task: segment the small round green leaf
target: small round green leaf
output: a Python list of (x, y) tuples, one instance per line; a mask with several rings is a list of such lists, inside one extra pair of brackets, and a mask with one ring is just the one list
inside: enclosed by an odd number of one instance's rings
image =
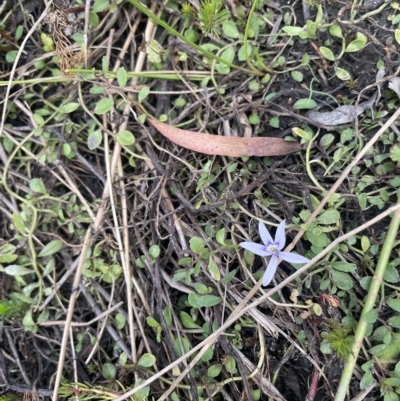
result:
[(199, 304), (198, 301), (200, 297), (201, 296), (193, 292), (191, 292), (188, 296), (188, 301), (190, 305), (194, 308), (200, 308), (202, 305)]
[(334, 135), (330, 134), (326, 134), (321, 138), (320, 143), (320, 145), (324, 150), (330, 146), (333, 142), (335, 139)]
[(284, 31), (289, 35), (294, 36), (298, 35), (304, 32), (304, 29), (300, 27), (286, 26), (288, 27), (284, 27), (283, 30)]
[(400, 29), (396, 29), (395, 32), (395, 38), (398, 44), (400, 44)]
[(236, 364), (236, 362), (233, 356), (227, 356), (227, 359), (225, 363), (224, 362), (224, 366), (228, 373), (233, 374), (237, 373)]
[[(239, 50), (238, 53), (238, 60), (240, 61), (244, 61), (246, 60), (245, 49), (244, 45), (242, 45)], [(247, 55), (249, 58), (252, 52), (252, 47), (249, 43), (247, 46)]]
[(335, 285), (340, 289), (345, 291), (349, 290), (353, 287), (353, 283), (351, 277), (346, 273), (345, 273), (338, 271), (332, 271), (332, 278)]
[(158, 245), (154, 245), (149, 248), (149, 253), (151, 257), (155, 259), (156, 258), (160, 255), (160, 249)]
[(391, 264), (388, 264), (386, 268), (384, 273), (383, 278), (386, 282), (395, 283), (399, 282), (399, 273), (397, 269)]
[(37, 327), (35, 324), (32, 313), (32, 310), (29, 310), (25, 315), (23, 319), (22, 318), (22, 323), (26, 330), (27, 329), (29, 331), (35, 332), (37, 331)]
[(293, 129), (292, 127), (292, 132), (296, 135), (304, 139), (309, 140), (312, 138), (312, 134), (310, 132), (302, 130), (302, 129), (298, 127), (294, 127)]
[(110, 4), (109, 0), (95, 0), (95, 1), (93, 5), (93, 12), (97, 13), (102, 12), (109, 8)]
[(16, 50), (11, 50), (6, 53), (6, 61), (9, 63), (13, 63), (15, 61), (18, 51)]
[(212, 347), (211, 347), (209, 348), (208, 348), (206, 352), (205, 352), (201, 358), (202, 361), (207, 362), (211, 360), (213, 356), (214, 351)]
[(142, 355), (138, 362), (138, 365), (144, 367), (149, 367), (154, 365), (156, 361), (156, 360), (155, 356), (149, 353), (146, 353)]
[(235, 55), (235, 51), (233, 47), (229, 47), (223, 51), (220, 57), (222, 59), (231, 64), (234, 59)]
[(38, 126), (43, 126), (44, 124), (44, 119), (40, 114), (34, 113), (33, 115), (33, 119)]
[(331, 35), (336, 37), (343, 38), (342, 31), (339, 25), (337, 24), (333, 24), (329, 29), (329, 31)]
[(340, 216), (339, 212), (335, 209), (329, 209), (325, 211), (319, 216), (318, 217), (318, 223), (324, 225), (334, 224), (337, 223), (340, 217)]
[(323, 340), (320, 345), (320, 351), (324, 354), (332, 354), (332, 348), (331, 343), (325, 340)]
[[(225, 245), (225, 229), (223, 228), (219, 230), (218, 230), (216, 234), (216, 238), (217, 242), (221, 244), (221, 245)], [(235, 169), (237, 167), (237, 163), (236, 162), (236, 166)]]
[(346, 81), (351, 79), (351, 75), (345, 70), (339, 67), (337, 67), (335, 73), (336, 76), (341, 80)]
[(105, 92), (106, 90), (106, 88), (101, 86), (94, 86), (90, 88), (89, 92), (92, 94), (100, 94)]
[(23, 25), (19, 25), (16, 30), (15, 33), (15, 40), (18, 41), (22, 36), (24, 29)]
[(18, 265), (8, 265), (4, 270), (5, 273), (11, 276), (21, 276), (34, 273), (34, 271), (25, 267)]
[(26, 233), (26, 227), (24, 222), (22, 218), (18, 213), (14, 212), (12, 216), (14, 225), (20, 234), (25, 235)]
[(233, 38), (238, 38), (239, 36), (239, 32), (234, 22), (232, 21), (224, 21), (222, 25), (222, 30), (224, 34), (228, 37)]
[(147, 324), (151, 327), (155, 328), (160, 326), (160, 325), (153, 317), (149, 316), (146, 319)]
[(191, 316), (185, 312), (181, 310), (180, 314), (180, 318), (182, 323), (185, 328), (190, 329), (196, 329), (200, 328), (200, 326), (194, 322)]
[(298, 82), (302, 82), (304, 78), (304, 77), (303, 73), (299, 71), (293, 71), (292, 70), (291, 75), (294, 81)]
[(220, 63), (216, 65), (216, 69), (220, 74), (224, 74), (225, 75), (230, 73), (230, 67), (224, 64)]
[(272, 117), (269, 121), (269, 125), (274, 128), (279, 128), (280, 126), (280, 120), (279, 116), (276, 116)]
[(116, 368), (113, 364), (109, 363), (105, 363), (103, 366), (102, 371), (102, 373), (105, 379), (110, 380), (114, 379), (116, 376)]
[(66, 104), (61, 107), (60, 112), (64, 114), (70, 113), (76, 110), (80, 105), (79, 103), (75, 102), (71, 102)]
[(150, 92), (150, 88), (148, 86), (144, 86), (144, 87), (140, 89), (138, 96), (138, 99), (139, 103), (146, 99)]
[(200, 306), (207, 307), (211, 307), (216, 305), (223, 301), (222, 300), (220, 297), (219, 297), (212, 295), (204, 295), (198, 297), (197, 302)]
[(360, 280), (360, 284), (361, 288), (362, 288), (367, 291), (369, 290), (372, 281), (372, 277), (370, 276), (365, 276)]
[(368, 312), (364, 315), (364, 319), (369, 323), (375, 323), (378, 318), (378, 313), (379, 313), (378, 309), (374, 309)]
[(187, 29), (184, 33), (185, 38), (192, 42), (197, 43), (199, 38), (199, 34), (193, 29)]
[(399, 401), (399, 397), (397, 393), (394, 391), (389, 389), (385, 392), (383, 401)]
[(261, 87), (259, 82), (257, 81), (259, 80), (251, 80), (248, 85), (249, 89), (252, 91), (258, 91), (260, 88)]
[(48, 320), (49, 318), (50, 313), (48, 309), (44, 309), (40, 315), (38, 316), (37, 323), (39, 324)]
[(101, 115), (106, 113), (110, 111), (114, 105), (114, 101), (113, 100), (108, 98), (103, 98), (105, 99), (102, 99), (98, 102), (97, 103), (95, 107), (94, 113)]
[(387, 305), (391, 308), (398, 312), (400, 312), (400, 299), (390, 299), (386, 301)]
[(235, 269), (233, 270), (227, 274), (221, 279), (221, 283), (223, 284), (227, 284), (235, 275), (238, 269)]
[(50, 242), (41, 250), (41, 251), (38, 255), (38, 257), (46, 257), (54, 254), (58, 252), (62, 248), (63, 244), (61, 240), (54, 240)]
[(174, 341), (174, 345), (179, 355), (180, 356), (189, 351), (190, 347), (188, 340), (184, 337), (179, 338), (181, 339), (177, 338)]
[(346, 272), (352, 272), (356, 270), (356, 265), (353, 263), (351, 263), (340, 261), (336, 262), (334, 262), (331, 264), (334, 269), (339, 271)]
[(190, 248), (194, 253), (198, 255), (204, 252), (204, 247), (205, 245), (204, 240), (198, 237), (193, 237), (189, 240)]
[(118, 85), (122, 88), (124, 88), (126, 86), (127, 82), (127, 73), (124, 67), (120, 67), (117, 72), (117, 77)]
[(317, 105), (317, 103), (312, 99), (307, 98), (305, 99), (300, 99), (295, 102), (293, 106), (294, 109), (298, 110), (307, 109), (311, 109), (316, 107)]
[(29, 184), (30, 189), (35, 192), (42, 194), (46, 194), (47, 192), (45, 186), (43, 182), (40, 178), (32, 178)]
[(121, 144), (121, 145), (126, 146), (132, 145), (135, 141), (135, 139), (134, 135), (130, 132), (126, 130), (122, 130), (124, 131), (120, 131), (116, 136), (117, 141)]
[(89, 149), (92, 150), (96, 149), (101, 144), (103, 135), (101, 134), (103, 133), (99, 130), (97, 130), (90, 133), (87, 140), (87, 144)]
[(211, 275), (214, 280), (219, 281), (221, 277), (219, 269), (217, 265), (213, 259), (212, 256), (210, 256), (209, 261), (208, 268)]
[(118, 330), (120, 330), (124, 328), (127, 320), (125, 315), (121, 313), (118, 313), (115, 317), (116, 322), (116, 326)]
[(389, 325), (395, 328), (400, 328), (400, 316), (392, 316), (394, 317), (390, 317), (387, 322), (388, 322)]
[(172, 317), (172, 313), (171, 308), (169, 305), (165, 307), (163, 311), (163, 315), (167, 325), (170, 326), (171, 326), (173, 321)]
[(93, 27), (97, 27), (99, 24), (99, 18), (98, 14), (92, 11), (90, 11), (89, 14), (89, 26)]
[(382, 355), (387, 347), (387, 345), (385, 344), (379, 344), (369, 349), (369, 351), (372, 355), (377, 356), (378, 356)]
[(216, 377), (220, 374), (222, 369), (222, 365), (221, 364), (217, 364), (209, 367), (207, 371), (208, 376), (212, 377)]
[(250, 124), (255, 125), (260, 123), (260, 118), (258, 114), (254, 112), (249, 116), (249, 120)]
[(319, 49), (322, 55), (327, 59), (331, 61), (335, 61), (335, 57), (333, 53), (329, 48), (321, 46)]
[(64, 143), (62, 146), (62, 152), (65, 157), (70, 158), (74, 157), (74, 153), (72, 148), (70, 144), (68, 143)]
[(212, 289), (201, 283), (194, 283), (195, 289), (199, 294), (204, 295), (212, 291)]
[(346, 47), (345, 52), (349, 53), (350, 52), (356, 52), (362, 50), (365, 46), (366, 43), (362, 40), (361, 40), (358, 39), (353, 41)]
[(128, 359), (128, 355), (124, 352), (122, 352), (119, 357), (119, 364), (122, 365), (126, 365)]
[(367, 388), (373, 384), (374, 380), (374, 379), (371, 372), (369, 371), (363, 375), (363, 376), (360, 382), (360, 389), (363, 390)]

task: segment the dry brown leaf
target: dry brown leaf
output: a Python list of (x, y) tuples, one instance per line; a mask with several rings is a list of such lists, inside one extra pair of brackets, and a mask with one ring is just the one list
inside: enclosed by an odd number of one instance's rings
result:
[(254, 138), (232, 137), (213, 135), (185, 130), (180, 129), (158, 121), (157, 120), (148, 118), (148, 120), (161, 134), (176, 144), (188, 149), (205, 154), (236, 157), (247, 156), (275, 156), (284, 155), (298, 151), (302, 149), (301, 145), (296, 142), (290, 142), (280, 138), (268, 138), (260, 137)]

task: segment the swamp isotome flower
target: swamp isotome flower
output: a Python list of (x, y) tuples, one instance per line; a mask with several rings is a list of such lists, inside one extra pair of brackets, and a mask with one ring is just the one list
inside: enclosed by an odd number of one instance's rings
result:
[(290, 263), (305, 263), (309, 262), (309, 259), (300, 255), (280, 251), (284, 248), (286, 240), (285, 233), (285, 219), (279, 225), (276, 232), (275, 239), (274, 241), (265, 226), (260, 220), (259, 225), (259, 232), (263, 245), (251, 242), (243, 242), (238, 245), (253, 253), (260, 256), (271, 256), (269, 263), (263, 277), (263, 286), (267, 286), (272, 280), (276, 272), (278, 264), (278, 259), (280, 258)]

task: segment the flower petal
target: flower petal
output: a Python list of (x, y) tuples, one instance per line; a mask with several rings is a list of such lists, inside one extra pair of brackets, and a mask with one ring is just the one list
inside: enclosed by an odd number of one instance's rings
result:
[(240, 246), (257, 255), (262, 256), (269, 256), (273, 253), (271, 252), (266, 250), (264, 245), (259, 244), (251, 242), (243, 242), (239, 244)]
[(303, 256), (296, 254), (288, 252), (279, 252), (278, 254), (279, 258), (280, 258), (290, 263), (308, 263), (310, 260), (307, 258)]
[(265, 226), (260, 220), (259, 222), (259, 232), (261, 239), (265, 246), (267, 246), (274, 243), (274, 242), (269, 232)]
[(266, 270), (263, 277), (263, 286), (267, 286), (272, 280), (276, 272), (278, 264), (278, 259), (276, 255), (277, 254), (273, 254), (269, 262)]
[(285, 220), (283, 220), (279, 225), (276, 232), (275, 237), (275, 242), (278, 246), (278, 249), (279, 251), (283, 249), (285, 245), (286, 241), (285, 230)]

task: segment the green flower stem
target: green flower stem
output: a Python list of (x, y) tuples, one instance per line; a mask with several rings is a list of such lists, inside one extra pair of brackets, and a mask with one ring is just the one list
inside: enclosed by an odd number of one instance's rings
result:
[[(365, 319), (366, 314), (373, 309), (382, 283), (384, 273), (389, 260), (390, 254), (393, 248), (400, 223), (400, 213), (397, 209), (392, 216), (392, 218), (379, 259), (364, 306), (355, 334), (354, 344), (345, 365), (336, 395), (334, 401), (343, 401), (346, 397), (359, 352), (367, 329), (368, 323)], [(400, 204), (400, 199), (399, 197), (397, 204)]]
[(249, 74), (262, 76), (265, 74), (257, 70), (257, 72), (240, 67), (226, 61), (216, 56), (210, 52), (204, 49), (188, 39), (177, 31), (170, 27), (166, 22), (162, 20), (153, 13), (145, 6), (139, 1), (135, 0), (127, 0), (155, 23), (161, 26), (165, 29), (172, 35), (182, 40), (186, 43), (211, 59), (215, 60), (232, 68), (245, 72)]
[[(254, 14), (254, 12), (258, 4), (258, 0), (254, 0), (249, 14), (247, 20), (244, 36), (244, 52), (247, 64), (255, 74), (260, 75), (265, 75), (255, 67), (250, 60), (248, 53), (248, 35), (251, 23), (252, 18)], [(262, 64), (268, 73), (272, 74), (275, 72), (274, 71), (263, 63)]]

